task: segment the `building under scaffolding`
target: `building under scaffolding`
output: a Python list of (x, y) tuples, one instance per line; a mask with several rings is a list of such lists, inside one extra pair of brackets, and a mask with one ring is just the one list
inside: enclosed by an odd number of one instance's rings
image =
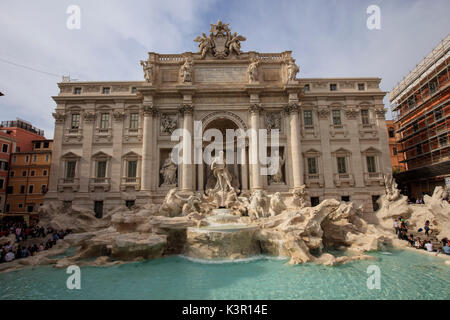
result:
[(399, 141), (404, 158), (407, 170), (394, 175), (399, 184), (411, 198), (421, 198), (425, 193), (431, 194), (437, 185), (445, 186), (445, 178), (450, 177), (450, 146), (449, 142), (450, 108), (449, 101), (450, 91), (449, 87), (450, 33), (439, 44), (435, 49), (417, 65), (415, 69), (404, 78), (390, 93), (390, 101), (398, 129)]

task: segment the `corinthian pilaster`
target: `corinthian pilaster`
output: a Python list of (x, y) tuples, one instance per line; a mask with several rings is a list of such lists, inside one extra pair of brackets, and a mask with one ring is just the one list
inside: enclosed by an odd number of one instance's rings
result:
[(143, 124), (143, 136), (142, 159), (142, 170), (141, 190), (146, 191), (150, 191), (151, 187), (152, 175), (152, 143), (153, 139), (152, 135), (153, 129), (152, 125), (153, 123), (153, 115), (157, 112), (153, 105), (153, 103), (149, 103), (143, 105), (143, 117), (144, 115)]
[(258, 156), (259, 154), (259, 146), (258, 135), (260, 124), (260, 114), (262, 110), (261, 104), (257, 103), (253, 103), (249, 108), (250, 117), (251, 133), (249, 139), (250, 180), (250, 186), (251, 190), (262, 189), (262, 181), (260, 173), (260, 165)]
[(183, 149), (183, 154), (181, 182), (181, 190), (186, 192), (190, 192), (194, 191), (193, 176), (193, 136), (193, 114), (194, 108), (192, 104), (183, 104), (179, 109), (180, 114), (183, 116), (183, 130), (184, 128), (182, 145)]
[(303, 161), (301, 153), (300, 145), (299, 126), (298, 114), (300, 106), (297, 102), (293, 102), (285, 106), (284, 110), (289, 116), (290, 138), (290, 147), (292, 163), (293, 183), (293, 188), (298, 189), (304, 184), (303, 171)]

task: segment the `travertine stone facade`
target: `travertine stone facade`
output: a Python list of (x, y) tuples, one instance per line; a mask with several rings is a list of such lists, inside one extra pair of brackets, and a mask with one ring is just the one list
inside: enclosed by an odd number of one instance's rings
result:
[(103, 205), (107, 208), (123, 203), (143, 203), (150, 199), (160, 203), (169, 189), (175, 186), (187, 193), (198, 191), (202, 192), (212, 184), (210, 168), (204, 164), (184, 164), (176, 166), (166, 161), (173, 147), (180, 142), (171, 140), (171, 133), (179, 127), (194, 132), (194, 121), (202, 121), (203, 130), (208, 128), (227, 129), (280, 129), (280, 151), (282, 175), (273, 179), (259, 174), (260, 164), (248, 164), (258, 143), (258, 139), (247, 139), (245, 154), (241, 154), (244, 164), (229, 164), (234, 186), (243, 191), (261, 189), (286, 193), (305, 186), (312, 203), (329, 198), (351, 200), (371, 211), (373, 197), (383, 194), (383, 174), (392, 172), (382, 98), (386, 94), (379, 89), (380, 78), (310, 79), (296, 77), (299, 70), (289, 51), (278, 53), (240, 52), (240, 41), (245, 41), (244, 37), (231, 33), (227, 24), (218, 23), (212, 27), (209, 37), (198, 37), (199, 53), (167, 54), (149, 53), (148, 60), (142, 62), (145, 81), (125, 82), (59, 82), (60, 93), (56, 97), (54, 148), (48, 201), (66, 201), (91, 208)]

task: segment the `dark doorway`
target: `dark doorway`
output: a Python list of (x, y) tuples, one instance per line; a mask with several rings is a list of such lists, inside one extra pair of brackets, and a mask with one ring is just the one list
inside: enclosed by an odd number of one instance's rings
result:
[(95, 201), (94, 203), (94, 207), (95, 217), (98, 218), (102, 218), (103, 214), (103, 201)]
[(130, 209), (132, 207), (135, 205), (135, 200), (126, 200), (125, 203), (126, 207)]
[(377, 202), (380, 197), (379, 195), (374, 195), (373, 197), (372, 195), (372, 200), (373, 210), (376, 211), (379, 209), (379, 205), (378, 202)]
[(320, 202), (319, 197), (312, 197), (310, 198), (311, 200), (311, 206), (313, 207), (317, 206)]

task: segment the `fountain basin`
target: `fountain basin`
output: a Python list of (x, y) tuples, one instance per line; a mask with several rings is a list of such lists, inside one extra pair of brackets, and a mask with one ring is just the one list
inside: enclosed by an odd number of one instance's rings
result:
[(260, 247), (259, 242), (255, 237), (258, 227), (254, 225), (238, 224), (224, 224), (222, 225), (211, 225), (203, 227), (188, 227), (187, 232), (185, 251), (186, 255), (193, 258), (206, 259), (240, 259), (260, 254)]

